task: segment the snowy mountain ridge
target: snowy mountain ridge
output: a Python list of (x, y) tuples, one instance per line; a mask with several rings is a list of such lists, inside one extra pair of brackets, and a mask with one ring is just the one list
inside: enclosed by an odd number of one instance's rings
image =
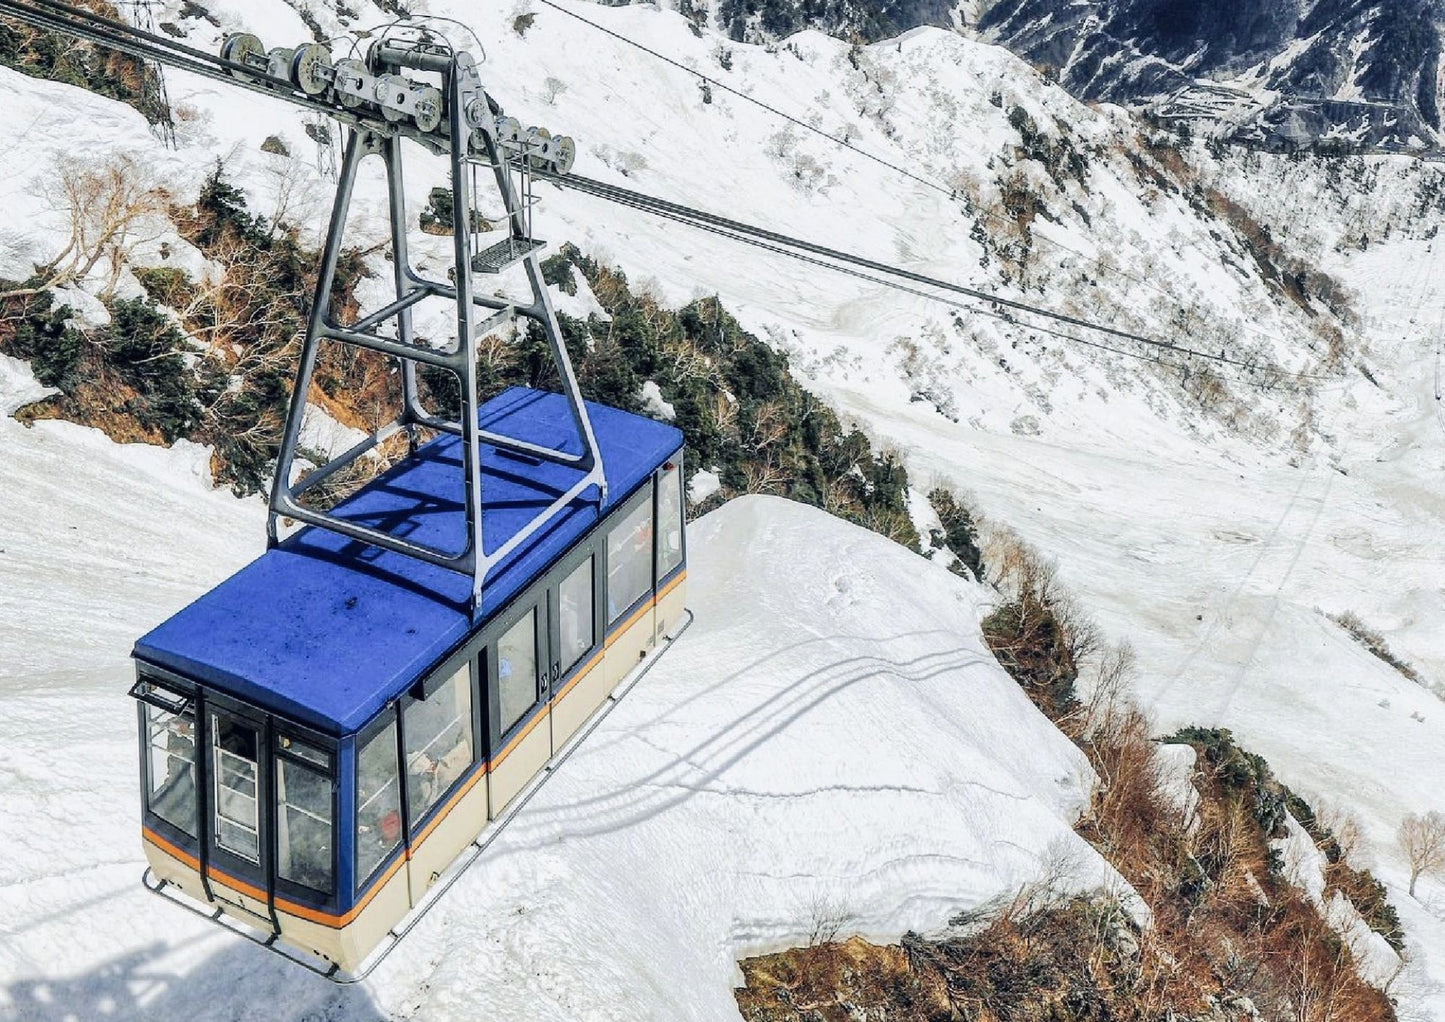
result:
[[(1393, 0), (1387, 3), (1352, 0), (1245, 0), (1208, 4), (1182, 3), (1177, 0), (980, 0), (952, 5), (881, 2), (818, 4), (787, 0), (745, 3), (728, 1), (721, 4), (713, 22), (739, 40), (773, 43), (803, 28), (814, 28), (842, 38), (875, 41), (919, 25), (962, 28), (1004, 45), (1039, 67), (1049, 69), (1076, 97), (1150, 107), (1165, 120), (1216, 136), (1286, 148), (1326, 143), (1364, 148), (1419, 149), (1439, 146), (1442, 11), (1436, 0)], [(684, 3), (676, 6), (699, 21), (707, 21), (707, 6)]]
[(985, 36), (1057, 71), (1068, 88), (1081, 97), (1131, 103), (1188, 96), (1199, 84), (1218, 83), (1243, 88), (1247, 100), (1229, 134), (1295, 146), (1326, 138), (1417, 149), (1438, 145), (1440, 127), (1441, 8), (1434, 0), (1394, 0), (1384, 3), (1332, 0), (1241, 0), (1219, 4), (1193, 4), (1167, 0), (1107, 0), (1084, 4), (1037, 0), (995, 0), (982, 12), (978, 26)]

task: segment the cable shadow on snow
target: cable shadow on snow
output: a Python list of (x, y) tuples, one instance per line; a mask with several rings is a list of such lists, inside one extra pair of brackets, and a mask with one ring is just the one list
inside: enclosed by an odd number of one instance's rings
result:
[[(596, 821), (582, 825), (562, 824), (562, 836), (583, 837), (623, 830), (704, 793), (728, 794), (728, 790), (707, 787), (727, 770), (823, 702), (860, 683), (884, 677), (917, 684), (968, 667), (993, 662), (967, 647), (941, 650), (900, 661), (869, 655), (847, 657), (818, 667), (758, 703), (685, 751), (674, 753), (650, 741), (638, 730), (627, 736), (647, 743), (650, 747), (672, 758), (644, 776), (626, 780), (627, 789), (530, 809), (513, 821), (511, 850), (528, 850), (556, 839), (557, 819), (580, 818)], [(764, 656), (729, 676), (734, 681), (794, 647), (787, 647)], [(809, 641), (856, 641), (854, 637), (838, 636)], [(669, 715), (665, 712), (652, 719), (660, 723)], [(669, 712), (687, 703), (690, 699), (669, 708)]]
[(318, 1022), (343, 1019), (347, 1022), (382, 1022), (387, 1018), (361, 985), (341, 987), (306, 973), (249, 944), (227, 939), (221, 949), (179, 975), (161, 963), (178, 948), (160, 941), (121, 954), (77, 974), (53, 978), (21, 979), (0, 987), (0, 1022), (238, 1022), (252, 1020), (271, 1022)]

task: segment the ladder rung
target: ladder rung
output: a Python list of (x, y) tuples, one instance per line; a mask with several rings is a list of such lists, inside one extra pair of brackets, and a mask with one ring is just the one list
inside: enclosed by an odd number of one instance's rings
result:
[(474, 328), (474, 336), (478, 338), (484, 337), (513, 320), (516, 314), (515, 307), (510, 306), (495, 313)]
[(374, 350), (394, 357), (454, 370), (460, 355), (455, 352), (449, 353), (441, 350), (402, 343), (397, 340), (345, 327), (323, 326), (319, 335), (325, 338)]
[(545, 242), (535, 239), (522, 239), (509, 237), (484, 249), (472, 256), (472, 272), (493, 274), (499, 273), (518, 262), (534, 251), (544, 246)]

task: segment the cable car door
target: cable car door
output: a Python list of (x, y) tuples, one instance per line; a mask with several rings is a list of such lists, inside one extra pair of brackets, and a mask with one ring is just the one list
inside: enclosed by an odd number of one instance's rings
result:
[(489, 659), (495, 664), (492, 687), (492, 763), (489, 776), (491, 814), (495, 817), (545, 765), (552, 753), (549, 703), (551, 687), (548, 596), (543, 589), (507, 613), (498, 623), (500, 634), (490, 649)]
[(599, 665), (602, 631), (600, 610), (602, 594), (595, 550), (586, 549), (564, 562), (549, 590), (549, 642), (551, 657), (547, 668), (552, 690), (552, 751), (555, 755), (605, 699), (607, 694), (605, 673)]
[(207, 705), (207, 804), (206, 847), (212, 896), (239, 907), (271, 926), (271, 912), (267, 890), (269, 832), (266, 809), (269, 802), (265, 770), (266, 733), (263, 721), (217, 704), (212, 699)]

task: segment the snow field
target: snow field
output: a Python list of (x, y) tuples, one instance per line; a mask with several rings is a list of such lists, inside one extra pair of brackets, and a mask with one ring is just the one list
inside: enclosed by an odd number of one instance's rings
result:
[[(1094, 781), (1086, 760), (1029, 702), (983, 647), (977, 623), (986, 592), (882, 538), (804, 507), (768, 497), (736, 500), (692, 527), (689, 600), (698, 620), (362, 990), (338, 990), (142, 892), (129, 641), (261, 549), (261, 506), (209, 488), (191, 450), (116, 446), (92, 430), (55, 422), (30, 428), (0, 420), (0, 485), (47, 501), (44, 516), (7, 501), (0, 510), (1, 689), (7, 711), (0, 720), (0, 786), (13, 810), (0, 842), (0, 913), (8, 933), (0, 949), (0, 1017), (156, 1019), (470, 1018), (735, 1019), (731, 990), (739, 956), (806, 942), (819, 924), (889, 940), (1013, 892), (1049, 863), (1068, 862), (1071, 883), (1128, 897), (1124, 882), (1070, 829)], [(7, 362), (5, 399), (34, 391), (33, 378)], [(66, 466), (64, 486), (52, 481), (53, 466)]]

